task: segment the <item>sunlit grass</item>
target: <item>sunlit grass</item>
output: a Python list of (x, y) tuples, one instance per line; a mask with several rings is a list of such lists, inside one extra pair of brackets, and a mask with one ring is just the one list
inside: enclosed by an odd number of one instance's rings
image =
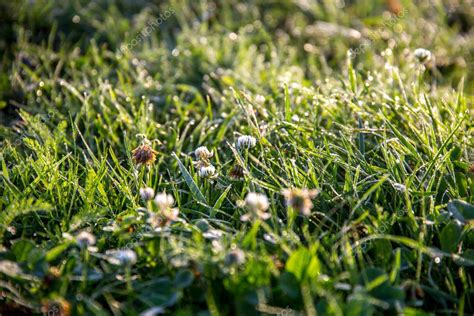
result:
[[(171, 1), (158, 5), (131, 2), (61, 4), (53, 2), (8, 5), (13, 23), (1, 44), (6, 47), (2, 63), (0, 219), (0, 314), (37, 313), (136, 315), (147, 310), (183, 315), (258, 314), (357, 315), (435, 312), (460, 315), (474, 312), (472, 268), (474, 264), (473, 131), (472, 63), (473, 33), (449, 21), (453, 13), (462, 14), (471, 28), (473, 15), (466, 4), (437, 3), (433, 6), (400, 1), (404, 15), (384, 2), (348, 4), (342, 9), (335, 3), (265, 2), (252, 3)], [(172, 8), (174, 12), (150, 34), (125, 51), (119, 48), (132, 42), (152, 18)]]

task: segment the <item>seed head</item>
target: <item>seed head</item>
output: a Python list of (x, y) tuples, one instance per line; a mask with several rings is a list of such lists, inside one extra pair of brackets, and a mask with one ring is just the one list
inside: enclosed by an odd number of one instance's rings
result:
[(157, 152), (153, 150), (151, 146), (147, 144), (143, 144), (135, 148), (132, 152), (132, 159), (135, 164), (140, 165), (144, 164), (146, 165), (150, 165), (155, 161)]
[(309, 216), (310, 215), (313, 204), (310, 200), (318, 194), (318, 190), (298, 189), (285, 189), (281, 191), (285, 198), (287, 206), (289, 206), (295, 209), (301, 214), (305, 216)]
[(248, 135), (243, 135), (239, 137), (238, 137), (236, 145), (238, 149), (246, 148), (247, 149), (251, 148), (256, 146), (256, 143), (257, 141), (255, 137)]

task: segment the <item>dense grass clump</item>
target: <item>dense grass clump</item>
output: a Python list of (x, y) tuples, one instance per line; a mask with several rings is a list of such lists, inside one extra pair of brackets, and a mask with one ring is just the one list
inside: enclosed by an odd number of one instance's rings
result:
[(471, 1), (292, 1), (174, 0), (152, 3), (145, 1), (1, 1), (0, 26), (0, 143), (0, 314), (93, 315), (175, 314), (180, 315), (279, 315), (470, 314), (474, 313), (474, 187), (473, 94), (474, 11)]

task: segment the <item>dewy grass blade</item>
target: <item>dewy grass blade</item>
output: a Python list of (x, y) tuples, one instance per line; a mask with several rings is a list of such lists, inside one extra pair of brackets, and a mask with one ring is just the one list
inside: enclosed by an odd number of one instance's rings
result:
[(184, 165), (175, 153), (172, 153), (172, 155), (176, 160), (178, 164), (178, 166), (191, 192), (193, 197), (197, 200), (207, 205), (207, 202), (203, 194)]

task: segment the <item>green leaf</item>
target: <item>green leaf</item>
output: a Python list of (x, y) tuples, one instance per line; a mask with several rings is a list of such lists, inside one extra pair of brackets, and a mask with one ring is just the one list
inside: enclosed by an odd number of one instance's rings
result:
[(186, 270), (182, 270), (178, 271), (175, 277), (174, 282), (175, 287), (181, 289), (185, 288), (189, 286), (193, 283), (194, 278), (194, 274), (189, 270), (185, 269)]
[(285, 85), (284, 95), (285, 109), (285, 120), (289, 122), (291, 121), (291, 107), (289, 94), (288, 87), (289, 86)]
[(177, 160), (179, 168), (184, 177), (185, 180), (194, 198), (199, 201), (205, 204), (207, 204), (206, 200), (204, 196), (197, 185), (188, 171), (184, 165), (175, 153), (172, 153), (172, 156)]
[(467, 220), (473, 220), (474, 218), (474, 206), (468, 203), (461, 200), (454, 200), (450, 202), (447, 205), (449, 213), (455, 218), (461, 221), (461, 222), (465, 222)]
[(246, 235), (243, 240), (242, 243), (243, 248), (254, 249), (255, 249), (256, 245), (256, 241), (257, 235), (259, 229), (260, 223), (259, 221), (255, 221), (255, 222), (250, 230)]
[(7, 207), (4, 211), (0, 212), (0, 240), (2, 239), (5, 230), (17, 216), (26, 214), (31, 212), (42, 211), (50, 211), (53, 207), (49, 204), (40, 200), (34, 200), (32, 197), (26, 200), (15, 201)]
[(314, 255), (305, 247), (301, 247), (290, 256), (286, 264), (286, 271), (290, 272), (295, 276), (297, 280), (301, 281), (307, 278), (312, 278), (319, 275), (320, 269), (318, 258)]
[(296, 299), (300, 297), (300, 288), (298, 282), (298, 281), (294, 275), (294, 274), (287, 272), (285, 272), (281, 274), (279, 281), (279, 285), (282, 290), (285, 294), (291, 298)]
[(69, 247), (69, 243), (65, 243), (57, 246), (48, 251), (46, 255), (46, 261), (48, 261), (49, 262), (54, 260), (65, 251)]
[(442, 250), (449, 252), (455, 252), (456, 249), (461, 237), (462, 230), (460, 226), (453, 222), (452, 222), (445, 226), (441, 232), (440, 237), (441, 246)]
[(225, 190), (220, 196), (216, 202), (213, 207), (215, 209), (219, 209), (224, 201), (226, 197), (232, 186), (233, 185), (229, 185)]

